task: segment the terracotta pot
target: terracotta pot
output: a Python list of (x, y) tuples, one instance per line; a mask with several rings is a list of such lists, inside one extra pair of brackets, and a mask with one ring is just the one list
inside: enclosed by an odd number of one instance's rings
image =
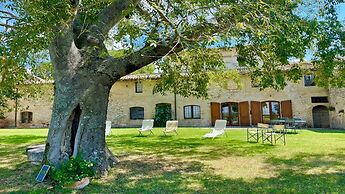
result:
[(86, 177), (80, 180), (81, 181), (77, 181), (73, 184), (65, 186), (68, 188), (75, 189), (82, 189), (86, 187), (90, 182), (90, 178)]

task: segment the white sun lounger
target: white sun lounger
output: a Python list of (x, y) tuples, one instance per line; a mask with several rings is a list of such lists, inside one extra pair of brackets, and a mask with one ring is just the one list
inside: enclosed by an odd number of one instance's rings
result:
[(212, 132), (208, 133), (203, 136), (203, 138), (210, 138), (214, 139), (215, 137), (220, 136), (225, 134), (226, 136), (225, 130), (227, 121), (225, 120), (217, 120), (216, 119), (215, 126), (212, 130)]
[(143, 120), (142, 125), (142, 127), (138, 129), (139, 133), (139, 135), (143, 135), (144, 132), (151, 132), (149, 133), (153, 135), (152, 129), (153, 130), (154, 121), (153, 119), (149, 119), (147, 120)]
[(177, 133), (178, 125), (178, 121), (167, 121), (166, 123), (166, 127), (163, 131), (164, 135), (167, 135), (165, 134), (173, 132), (177, 134), (179, 133)]
[(111, 135), (111, 121), (106, 121), (105, 135), (107, 136)]

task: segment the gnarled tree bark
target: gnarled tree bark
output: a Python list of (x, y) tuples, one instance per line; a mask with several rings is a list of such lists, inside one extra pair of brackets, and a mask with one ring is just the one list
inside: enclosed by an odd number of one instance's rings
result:
[[(67, 30), (67, 32), (56, 39), (52, 45), (50, 50), (52, 62), (55, 68), (55, 94), (52, 117), (47, 143), (46, 158), (51, 164), (57, 166), (71, 157), (81, 154), (84, 158), (97, 164), (97, 170), (103, 174), (118, 161), (105, 146), (105, 125), (108, 103), (109, 90), (116, 80), (116, 78), (103, 73), (96, 69), (102, 65), (103, 60), (100, 60), (97, 55), (88, 52), (89, 47), (79, 49), (75, 43), (71, 30)], [(96, 53), (106, 49), (98, 46), (92, 53)]]
[(176, 48), (176, 42), (174, 46), (170, 45), (152, 47), (148, 46), (123, 58), (114, 58), (109, 55), (104, 44), (104, 40), (105, 34), (109, 31), (111, 26), (116, 24), (127, 12), (123, 11), (130, 6), (129, 1), (116, 1), (100, 14), (100, 21), (92, 25), (88, 25), (86, 30), (84, 23), (78, 20), (78, 13), (75, 20), (71, 22), (70, 26), (61, 29), (59, 34), (55, 38), (50, 47), (50, 55), (55, 71), (55, 93), (51, 123), (46, 144), (45, 161), (54, 166), (58, 166), (64, 161), (81, 154), (83, 158), (96, 164), (96, 170), (102, 174), (107, 174), (108, 170), (119, 160), (112, 154), (106, 146), (105, 139), (105, 123), (107, 114), (108, 100), (110, 90), (113, 84), (123, 76), (157, 60), (167, 54), (173, 47)]

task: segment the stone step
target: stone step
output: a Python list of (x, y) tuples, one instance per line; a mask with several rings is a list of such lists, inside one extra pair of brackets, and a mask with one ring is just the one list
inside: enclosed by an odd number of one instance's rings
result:
[(41, 144), (39, 145), (32, 145), (27, 147), (26, 150), (27, 155), (28, 159), (28, 161), (32, 163), (33, 164), (40, 164), (42, 163), (45, 149), (45, 144)]

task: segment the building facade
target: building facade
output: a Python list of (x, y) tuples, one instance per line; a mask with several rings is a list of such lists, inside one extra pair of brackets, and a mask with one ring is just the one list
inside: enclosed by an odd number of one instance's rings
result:
[[(309, 85), (303, 80), (299, 83), (291, 83), (286, 86), (284, 90), (278, 91), (271, 89), (266, 89), (262, 91), (252, 86), (249, 76), (243, 75), (242, 79), (242, 88), (238, 89), (230, 84), (228, 88), (223, 88), (216, 85), (209, 90), (209, 99), (199, 99), (192, 97), (185, 98), (177, 95), (171, 94), (163, 96), (159, 94), (153, 94), (153, 88), (158, 78), (154, 75), (143, 76), (139, 75), (131, 75), (123, 78), (114, 85), (110, 93), (108, 111), (108, 120), (112, 121), (112, 127), (135, 127), (140, 126), (143, 119), (150, 119), (155, 117), (156, 108), (163, 105), (171, 110), (171, 115), (174, 120), (175, 114), (180, 126), (211, 126), (216, 119), (227, 119), (229, 126), (245, 126), (254, 125), (260, 122), (270, 122), (270, 120), (282, 117), (292, 117), (304, 119), (310, 127), (323, 128), (345, 128), (345, 117), (344, 113), (345, 103), (345, 89), (327, 89)], [(17, 113), (17, 125), (20, 127), (45, 127), (49, 125), (52, 109), (53, 97), (52, 84), (44, 84), (45, 90), (44, 94), (37, 98), (23, 98), (18, 102), (19, 106)], [(14, 126), (15, 110), (6, 114), (10, 126)]]
[[(199, 99), (192, 97), (185, 98), (174, 94), (168, 94), (164, 96), (159, 94), (153, 94), (153, 88), (159, 76), (157, 75), (129, 75), (124, 77), (113, 85), (110, 93), (107, 119), (112, 121), (112, 127), (135, 127), (140, 126), (143, 119), (151, 119), (155, 117), (157, 107), (164, 107), (171, 113), (172, 119), (177, 119), (179, 122), (179, 126), (211, 126), (216, 119), (224, 119), (228, 121), (228, 126), (246, 126), (255, 125), (259, 122), (264, 122), (268, 123), (272, 120), (283, 117), (292, 118), (299, 118), (305, 120), (309, 127), (322, 128), (332, 128), (345, 129), (345, 89), (332, 89), (322, 88), (314, 85), (313, 80), (313, 76), (305, 75), (299, 83), (289, 83), (283, 90), (279, 91), (269, 88), (261, 91), (251, 83), (250, 77), (244, 73), (242, 75), (242, 87), (229, 83), (229, 88), (223, 88), (215, 84), (211, 85), (209, 89), (209, 99)], [(23, 98), (18, 103), (18, 110), (7, 113), (7, 119), (10, 126), (14, 126), (15, 120), (15, 115), (17, 115), (17, 127), (47, 127), (49, 124), (52, 110), (53, 96), (53, 87), (52, 83), (42, 84), (45, 89), (44, 94), (37, 98)], [(230, 68), (236, 66), (236, 59), (233, 53), (224, 54), (224, 60)]]

